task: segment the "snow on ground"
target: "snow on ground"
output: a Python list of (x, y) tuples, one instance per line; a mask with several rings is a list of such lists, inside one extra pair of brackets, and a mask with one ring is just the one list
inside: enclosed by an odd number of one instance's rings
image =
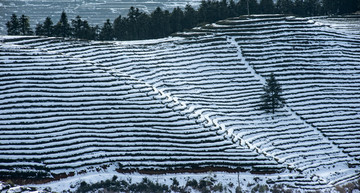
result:
[[(45, 43), (51, 40), (18, 40), (18, 42), (37, 48), (45, 53), (57, 54), (73, 61), (71, 65), (84, 64), (65, 72), (71, 72), (71, 77), (77, 77), (78, 83), (70, 83), (75, 86), (90, 78), (95, 81), (86, 82), (87, 87), (96, 88), (101, 86), (96, 91), (84, 90), (84, 94), (69, 94), (64, 91), (76, 91), (68, 88), (67, 75), (53, 75), (59, 73), (58, 68), (51, 70), (48, 75), (59, 79), (55, 83), (66, 83), (63, 93), (51, 93), (57, 90), (49, 90), (49, 94), (61, 97), (68, 96), (79, 97), (82, 101), (61, 100), (78, 106), (84, 101), (90, 100), (108, 84), (109, 88), (101, 94), (109, 94), (108, 98), (110, 102), (117, 100), (137, 101), (134, 106), (146, 106), (147, 101), (152, 102), (147, 109), (154, 120), (168, 118), (169, 123), (176, 121), (183, 126), (199, 122), (204, 134), (195, 135), (190, 141), (200, 141), (212, 132), (224, 136), (215, 136), (223, 143), (228, 142), (239, 150), (244, 150), (243, 154), (236, 156), (223, 156), (231, 159), (256, 153), (280, 165), (287, 165), (289, 170), (284, 173), (264, 176), (245, 173), (239, 175), (244, 188), (257, 176), (263, 181), (272, 180), (304, 188), (325, 188), (339, 179), (353, 179), (359, 171), (347, 165), (355, 159), (342, 150), (351, 151), (360, 146), (354, 140), (341, 138), (344, 132), (333, 135), (344, 127), (354, 128), (353, 135), (359, 135), (357, 117), (360, 109), (356, 89), (359, 84), (357, 80), (359, 56), (356, 52), (359, 44), (354, 37), (341, 34), (313, 22), (302, 19), (289, 22), (289, 19), (274, 14), (273, 18), (252, 19), (252, 23), (234, 20), (224, 21), (203, 30), (214, 34), (190, 39), (175, 37), (156, 40), (118, 42), (99, 45), (93, 42), (86, 45), (76, 42)], [(117, 175), (123, 179), (131, 178), (135, 182), (140, 181), (144, 176), (166, 184), (171, 183), (171, 178), (175, 176), (183, 184), (188, 177), (200, 179), (209, 175), (216, 175), (222, 182), (227, 183), (239, 184), (237, 174), (219, 172), (200, 174), (171, 174), (163, 175), (119, 174), (113, 169), (99, 173), (90, 171), (86, 174), (80, 175), (47, 184), (55, 190), (71, 185), (75, 186), (82, 180), (93, 182)], [(148, 120), (150, 115), (145, 114), (144, 108), (125, 112), (120, 110), (124, 104), (119, 102), (119, 108), (110, 110), (121, 115), (103, 115), (110, 109), (100, 110), (105, 103), (96, 101), (88, 108), (77, 109), (79, 114), (62, 112), (52, 113), (41, 113), (42, 120), (70, 123), (63, 118), (71, 119), (70, 115), (82, 115), (89, 124), (96, 118), (112, 117), (113, 119), (137, 122)], [(270, 72), (275, 72), (285, 91), (287, 105), (273, 115), (266, 115), (257, 108), (265, 79)], [(64, 165), (78, 164), (72, 159), (78, 159), (85, 164), (99, 158), (93, 148), (84, 148), (76, 142), (93, 141), (93, 136), (83, 136), (82, 140), (75, 139), (82, 135), (63, 132), (67, 137), (52, 136), (52, 139), (64, 140), (80, 148), (69, 153), (76, 153), (88, 150), (78, 157), (70, 158), (61, 158), (50, 162), (65, 161)], [(26, 57), (16, 62), (25, 71), (15, 70), (9, 67), (9, 76), (26, 79), (36, 77), (41, 58), (31, 56), (30, 62), (34, 65), (26, 71), (28, 64), (22, 64)], [(19, 83), (16, 88), (7, 87), (3, 102), (14, 102), (29, 106), (27, 102), (16, 98), (26, 93), (31, 101), (37, 98), (31, 95), (39, 93), (51, 99), (44, 91), (18, 93), (26, 83)], [(37, 118), (28, 110), (16, 111), (12, 109), (8, 112), (20, 113), (17, 119), (5, 120), (11, 123), (24, 122), (30, 118)], [(10, 125), (17, 132), (8, 131), (9, 141), (17, 143), (16, 134), (25, 128), (21, 123)], [(162, 130), (168, 125), (149, 122), (144, 127)], [(136, 134), (143, 134), (130, 139), (148, 139), (145, 136), (149, 129), (139, 128)], [(201, 142), (203, 149), (211, 150), (207, 146), (214, 143), (214, 137), (208, 137), (209, 142)], [(40, 139), (48, 133), (38, 135), (34, 141), (47, 142), (51, 139)], [(158, 153), (164, 149), (173, 150), (164, 142), (164, 146), (151, 153)], [(180, 142), (178, 132), (170, 142)], [(9, 64), (19, 58), (15, 56), (12, 60), (4, 59), (4, 63)], [(154, 108), (166, 108), (161, 116)], [(23, 143), (30, 143), (31, 139), (22, 136)], [(108, 160), (110, 154), (104, 154), (102, 160)], [(241, 32), (233, 32), (237, 27), (243, 27)], [(184, 107), (178, 114), (171, 111)], [(192, 156), (183, 156), (192, 163)], [(112, 91), (125, 97), (111, 95)], [(187, 35), (198, 34), (198, 32), (187, 32)], [(119, 90), (112, 90), (114, 85), (118, 85)], [(86, 111), (96, 112), (91, 117)], [(47, 82), (42, 82), (44, 86), (52, 86)], [(115, 142), (107, 142), (108, 145), (115, 146)], [(182, 144), (181, 148), (189, 147), (189, 144)], [(62, 126), (53, 131), (61, 132)], [(124, 136), (120, 131), (116, 138)], [(127, 117), (132, 112), (136, 117)], [(168, 154), (164, 154), (162, 159), (168, 158)], [(195, 149), (198, 144), (194, 144), (190, 147)], [(59, 68), (64, 64), (56, 62)], [(99, 79), (100, 75), (109, 79)], [(3, 148), (11, 148), (4, 143)], [(122, 156), (114, 154), (118, 160)], [(154, 137), (167, 137), (165, 134)], [(342, 128), (332, 129), (334, 125)], [(12, 145), (17, 148), (23, 144)], [(256, 32), (251, 31), (258, 25)], [(318, 84), (326, 89), (317, 88)], [(63, 117), (54, 117), (57, 113)], [(334, 142), (333, 137), (340, 137)], [(104, 133), (103, 137), (111, 136)], [(118, 128), (124, 128), (120, 123)], [(130, 130), (124, 129), (124, 134)]]
[(360, 35), (360, 31), (359, 33), (360, 27), (360, 16), (346, 17), (330, 17), (324, 16), (322, 17), (314, 17), (310, 19), (312, 19), (318, 23), (320, 25), (325, 25), (335, 29), (338, 31), (342, 31), (348, 33), (359, 35)]
[[(72, 191), (76, 190), (83, 181), (89, 184), (107, 180), (111, 180), (116, 175), (118, 180), (125, 180), (132, 183), (137, 183), (141, 182), (145, 178), (147, 178), (154, 182), (158, 182), (159, 184), (172, 185), (174, 179), (179, 180), (179, 186), (185, 186), (187, 182), (194, 179), (198, 181), (205, 178), (212, 178), (216, 180), (215, 184), (216, 183), (220, 183), (225, 186), (232, 192), (235, 192), (235, 187), (240, 186), (242, 190), (246, 190), (250, 191), (254, 186), (258, 184), (262, 185), (266, 185), (268, 180), (280, 179), (281, 178), (286, 179), (293, 174), (287, 173), (268, 175), (260, 175), (248, 173), (236, 173), (218, 172), (194, 173), (187, 173), (165, 174), (156, 174), (148, 175), (150, 174), (128, 173), (119, 173), (115, 171), (115, 167), (111, 166), (105, 171), (97, 172), (89, 172), (85, 174), (80, 174), (57, 181), (51, 182), (44, 184), (30, 184), (26, 186), (35, 187), (39, 189), (44, 189), (50, 187), (52, 191), (59, 192), (68, 190)], [(299, 189), (297, 190), (301, 192), (306, 192)]]
[(181, 40), (185, 38), (179, 37), (167, 37), (165, 38), (156, 39), (142, 40), (137, 40), (125, 41), (121, 41), (115, 42), (115, 45), (121, 45), (119, 46), (128, 45), (147, 45), (160, 43), (171, 42)]

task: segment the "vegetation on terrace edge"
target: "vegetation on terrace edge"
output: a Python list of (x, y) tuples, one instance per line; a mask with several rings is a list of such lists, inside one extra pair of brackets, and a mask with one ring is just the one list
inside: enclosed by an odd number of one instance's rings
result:
[[(261, 192), (284, 193), (288, 193), (297, 192), (297, 191), (283, 184), (275, 183), (277, 184), (270, 184), (266, 182), (262, 182), (262, 180), (256, 177), (253, 180), (253, 182), (248, 182), (242, 185), (241, 186), (238, 178), (236, 182), (229, 182), (228, 184), (224, 184), (218, 181), (216, 174), (199, 179), (199, 180), (188, 178), (183, 186), (176, 178), (171, 178), (171, 185), (162, 184), (157, 181), (155, 182), (145, 177), (139, 183), (132, 182), (131, 178), (125, 179), (127, 180), (121, 179), (114, 175), (111, 179), (104, 180), (94, 183), (88, 183), (84, 181), (80, 182), (73, 190), (62, 191), (65, 192), (74, 192), (78, 193), (95, 192), (179, 192), (183, 193), (188, 192), (200, 192), (204, 193), (211, 192), (230, 192), (233, 190), (238, 193), (243, 192)], [(342, 193), (360, 191), (360, 179), (341, 185), (335, 186), (334, 192)], [(10, 180), (8, 182), (0, 184), (3, 191), (8, 191), (9, 193), (11, 189), (17, 188)], [(33, 187), (27, 187), (22, 186), (18, 187), (19, 192), (38, 191), (40, 189)], [(53, 192), (50, 187), (42, 189), (41, 192)], [(321, 191), (312, 191), (308, 190), (307, 192), (323, 192)], [(246, 186), (246, 191), (244, 186)]]
[[(184, 11), (178, 7), (173, 9), (173, 11), (163, 10), (159, 7), (154, 10), (151, 14), (140, 12), (138, 8), (131, 7), (126, 17), (119, 16), (112, 22), (108, 18), (102, 27), (97, 26), (92, 26), (85, 20), (78, 16), (69, 22), (65, 12), (62, 13), (60, 19), (55, 25), (49, 16), (43, 23), (37, 24), (35, 31), (35, 35), (44, 36), (68, 37), (92, 40), (135, 40), (159, 38), (166, 37), (173, 33), (183, 31), (205, 23), (211, 23), (219, 20), (246, 14), (270, 14), (275, 13), (286, 14), (290, 14), (302, 16), (310, 16), (330, 14), (343, 14), (352, 13), (360, 9), (360, 0), (279, 0), (275, 3), (271, 0), (261, 0), (259, 4), (256, 0), (239, 0), (236, 4), (234, 0), (227, 1), (227, 0), (216, 1), (212, 0), (202, 1), (197, 11), (190, 4), (187, 4)], [(23, 14), (19, 19), (16, 14), (12, 14), (10, 21), (6, 23), (8, 35), (33, 35), (34, 31), (30, 27), (29, 18)]]
[[(83, 181), (77, 189), (76, 192), (81, 193), (101, 191), (106, 192), (169, 192), (173, 192), (188, 193), (196, 191), (197, 192), (207, 193), (214, 192), (225, 192), (232, 191), (229, 189), (235, 189), (236, 192), (242, 192), (240, 185), (235, 187), (234, 183), (230, 182), (229, 184), (223, 184), (216, 179), (216, 175), (212, 176), (211, 175), (203, 178), (198, 181), (195, 179), (187, 179), (185, 186), (181, 186), (179, 182), (176, 178), (172, 178), (172, 184), (169, 186), (158, 182), (154, 182), (147, 178), (143, 178), (141, 182), (137, 183), (132, 183), (131, 180), (117, 180), (117, 176), (113, 176), (112, 180), (101, 181), (96, 183), (90, 184)], [(251, 192), (264, 192), (268, 191), (275, 192), (292, 192), (291, 189), (284, 188), (284, 186), (279, 186), (275, 185), (269, 189), (269, 186), (265, 184), (264, 185), (256, 184), (248, 184), (248, 187), (253, 186)]]
[[(83, 181), (79, 185), (76, 190), (77, 193), (96, 192), (98, 191), (103, 192), (179, 192), (181, 193), (194, 192), (194, 191), (203, 193), (218, 192), (230, 192), (234, 188), (236, 193), (247, 192), (255, 193), (256, 192), (288, 193), (299, 192), (292, 188), (280, 183), (271, 184), (267, 183), (261, 183), (262, 180), (256, 177), (253, 179), (254, 183), (248, 182), (246, 186), (248, 190), (243, 190), (238, 179), (238, 184), (234, 184), (234, 182), (229, 182), (227, 185), (217, 181), (216, 175), (210, 175), (198, 180), (188, 178), (185, 185), (182, 186), (176, 178), (172, 178), (172, 184), (169, 186), (158, 182), (154, 182), (147, 178), (143, 178), (141, 182), (137, 183), (132, 183), (131, 179), (125, 180), (119, 180), (117, 176), (113, 176), (113, 178), (95, 183), (90, 184)], [(357, 181), (350, 182), (346, 184), (342, 185), (335, 186), (335, 191), (341, 193), (360, 191), (360, 179), (355, 180)], [(314, 191), (308, 190), (307, 193), (318, 192), (323, 192), (321, 191)]]
[[(236, 193), (250, 192), (246, 190), (242, 190), (238, 180), (238, 184), (234, 184), (233, 182), (229, 182), (229, 184), (223, 184), (216, 179), (216, 175), (210, 175), (199, 180), (191, 179), (189, 178), (184, 186), (181, 186), (179, 182), (176, 178), (172, 178), (172, 183), (170, 186), (166, 185), (156, 182), (154, 182), (147, 178), (143, 178), (141, 182), (137, 183), (132, 183), (130, 179), (130, 181), (120, 180), (115, 175), (111, 180), (101, 181), (96, 183), (90, 184), (83, 181), (75, 192), (80, 193), (92, 192), (101, 190), (104, 192), (179, 192), (183, 193), (188, 192), (193, 192), (195, 191), (204, 193), (217, 192), (230, 192), (234, 188)], [(273, 184), (265, 183), (261, 183), (261, 179), (254, 177), (254, 183), (247, 182), (247, 187), (251, 193), (259, 192), (286, 193), (299, 192), (292, 188), (285, 185), (277, 183)], [(358, 180), (342, 185), (335, 186), (335, 191), (341, 193), (360, 191), (360, 179), (356, 179)], [(321, 191), (312, 191), (308, 190), (307, 193), (316, 192), (323, 192)]]

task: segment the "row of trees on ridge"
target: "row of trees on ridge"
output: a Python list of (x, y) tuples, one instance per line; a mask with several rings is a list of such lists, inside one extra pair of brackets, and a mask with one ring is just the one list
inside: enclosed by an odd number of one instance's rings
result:
[[(171, 12), (157, 8), (150, 14), (142, 12), (137, 8), (131, 7), (126, 17), (119, 16), (112, 22), (108, 18), (102, 27), (96, 26), (92, 26), (85, 20), (78, 16), (69, 22), (66, 13), (62, 12), (60, 19), (55, 25), (49, 16), (43, 23), (36, 24), (35, 35), (48, 36), (69, 37), (93, 40), (133, 40), (157, 38), (165, 37), (173, 33), (183, 31), (194, 27), (201, 24), (214, 22), (226, 18), (249, 14), (266, 14), (273, 13), (290, 14), (302, 16), (309, 16), (329, 14), (342, 14), (355, 12), (360, 6), (360, 0), (277, 0), (275, 4), (272, 0), (260, 0), (259, 4), (257, 0), (239, 0), (236, 4), (234, 0), (229, 1), (225, 0), (218, 1), (212, 0), (203, 0), (196, 11), (190, 4), (186, 5), (185, 9), (175, 8)], [(34, 33), (29, 24), (29, 18), (24, 15), (18, 18), (14, 13), (6, 25), (9, 35), (30, 35)]]
[(13, 14), (10, 20), (6, 23), (8, 35), (33, 35), (33, 32), (30, 26), (29, 19), (27, 16), (23, 15), (19, 18), (15, 15), (17, 14)]

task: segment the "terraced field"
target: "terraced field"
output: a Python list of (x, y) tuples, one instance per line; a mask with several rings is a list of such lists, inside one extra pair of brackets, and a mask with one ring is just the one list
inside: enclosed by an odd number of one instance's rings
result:
[[(132, 42), (90, 42), (37, 37), (3, 37), (1, 46), (0, 155), (0, 167), (3, 175), (26, 169), (56, 173), (85, 169), (91, 166), (99, 166), (116, 162), (121, 170), (138, 169), (152, 169), (169, 171), (179, 169), (196, 170), (200, 168), (229, 168), (235, 171), (248, 171), (256, 173), (276, 173), (289, 174), (287, 178), (274, 178), (268, 183), (285, 183), (292, 187), (304, 189), (324, 189), (359, 177), (360, 153), (360, 98), (359, 88), (360, 41), (357, 35), (343, 33), (306, 19), (273, 15), (260, 15), (249, 18), (241, 17), (221, 21), (167, 39)], [(260, 109), (260, 99), (266, 79), (273, 72), (282, 86), (285, 105), (274, 114), (267, 114)]]
[[(151, 168), (164, 169), (202, 167), (231, 167), (244, 169), (270, 167), (281, 168), (276, 162), (254, 152), (247, 148), (242, 148), (228, 140), (224, 140), (223, 136), (216, 133), (216, 129), (202, 124), (186, 104), (173, 101), (154, 87), (142, 81), (133, 78), (127, 74), (104, 70), (95, 64), (79, 59), (58, 54), (52, 51), (19, 48), (21, 49), (2, 49), (2, 55), (1, 134), (1, 164), (3, 171), (7, 171), (15, 166), (26, 168), (41, 169), (54, 172), (58, 170), (115, 162), (119, 162), (122, 169), (144, 169)], [(62, 47), (68, 43), (60, 43)], [(90, 47), (97, 48), (96, 44)]]
[(351, 33), (359, 35), (360, 33), (360, 23), (359, 25), (360, 15), (358, 14), (354, 14), (356, 15), (349, 15), (337, 17), (336, 16), (332, 17), (315, 17), (313, 18), (314, 20), (323, 24), (329, 26), (338, 30), (346, 31), (347, 33)]

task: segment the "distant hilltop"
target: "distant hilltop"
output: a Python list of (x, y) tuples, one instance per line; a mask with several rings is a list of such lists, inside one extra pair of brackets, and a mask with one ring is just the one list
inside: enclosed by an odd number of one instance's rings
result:
[(164, 9), (171, 10), (176, 7), (184, 8), (186, 4), (190, 4), (195, 7), (200, 4), (200, 0), (191, 0), (167, 1), (159, 0), (161, 1), (123, 0), (124, 1), (112, 0), (69, 0), (65, 1), (59, 0), (49, 1), (38, 0), (24, 1), (2, 0), (0, 4), (0, 34), (6, 35), (6, 28), (5, 24), (10, 18), (13, 13), (19, 15), (23, 14), (29, 16), (31, 22), (31, 26), (34, 28), (36, 24), (42, 22), (47, 17), (51, 17), (55, 22), (59, 19), (62, 11), (66, 11), (69, 17), (70, 18), (74, 18), (78, 15), (87, 20), (92, 24), (97, 25), (101, 25), (108, 19), (112, 20), (121, 15), (126, 16), (130, 7), (135, 6), (144, 12), (149, 13), (157, 7)]
[[(47, 1), (37, 0), (25, 1), (3, 0), (0, 4), (0, 34), (6, 35), (6, 29), (5, 24), (13, 14), (29, 16), (31, 23), (31, 27), (35, 29), (35, 25), (42, 22), (46, 17), (50, 17), (56, 22), (59, 18), (61, 12), (65, 11), (70, 19), (80, 16), (91, 24), (101, 26), (108, 18), (111, 22), (120, 15), (124, 17), (128, 14), (130, 6), (137, 8), (142, 12), (149, 14), (157, 8), (170, 11), (178, 7), (182, 9), (188, 4), (195, 8), (212, 3), (221, 5), (225, 3), (229, 3), (229, 7), (232, 6), (237, 14), (236, 16), (248, 14), (271, 14), (276, 13), (293, 15), (305, 17), (310, 17), (322, 15), (341, 15), (354, 13), (360, 9), (360, 1), (354, 0), (275, 0), (225, 0), (219, 1), (205, 0), (153, 1), (144, 1), (140, 0), (130, 1), (110, 0), (106, 1), (90, 0)], [(211, 12), (207, 12), (202, 15), (206, 17), (209, 15), (216, 14), (220, 14), (223, 9), (218, 7), (211, 7)], [(223, 18), (231, 17), (233, 16), (226, 16), (222, 15)], [(206, 23), (216, 22), (215, 20)]]

